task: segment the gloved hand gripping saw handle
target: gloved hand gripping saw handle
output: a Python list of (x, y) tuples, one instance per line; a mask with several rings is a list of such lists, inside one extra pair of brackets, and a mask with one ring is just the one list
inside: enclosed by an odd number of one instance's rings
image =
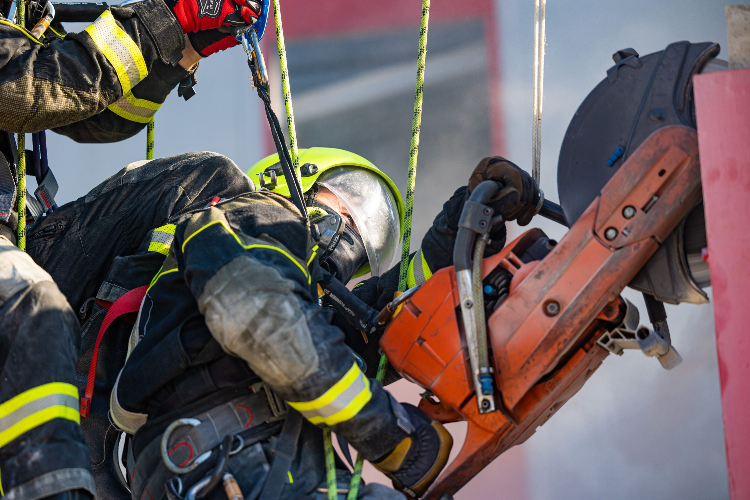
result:
[[(459, 223), (453, 255), (454, 264), (459, 291), (462, 317), (473, 377), (479, 412), (484, 413), (495, 411), (495, 407), (492, 372), (489, 363), (485, 322), (481, 271), (484, 249), (489, 239), (489, 234), (493, 225), (504, 222), (502, 216), (493, 218), (493, 209), (483, 204), (495, 196), (502, 186), (497, 181), (487, 180), (479, 184), (471, 194), (464, 206)], [(473, 251), (474, 268), (472, 271), (472, 250)]]

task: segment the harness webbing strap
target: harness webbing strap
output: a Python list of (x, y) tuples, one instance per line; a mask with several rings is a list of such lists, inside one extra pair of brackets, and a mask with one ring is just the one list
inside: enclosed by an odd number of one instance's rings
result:
[(99, 346), (104, 334), (115, 319), (129, 313), (137, 312), (148, 289), (147, 285), (131, 290), (124, 294), (113, 303), (106, 314), (98, 333), (96, 340), (92, 357), (89, 368), (84, 396), (80, 400), (80, 413), (82, 417), (88, 417), (91, 409), (91, 404), (95, 384), (98, 355)]
[(262, 490), (259, 496), (260, 500), (278, 500), (281, 495), (283, 485), (287, 483), (292, 462), (296, 454), (298, 442), (302, 427), (303, 421), (303, 417), (298, 411), (290, 410), (284, 422), (281, 432), (276, 439), (274, 449), (271, 450), (274, 454), (271, 465)]

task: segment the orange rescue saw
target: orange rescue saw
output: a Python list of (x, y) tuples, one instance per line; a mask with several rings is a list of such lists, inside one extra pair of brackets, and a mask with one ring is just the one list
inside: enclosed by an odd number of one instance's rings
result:
[[(455, 267), (440, 270), (407, 299), (387, 327), (379, 345), (391, 364), (402, 376), (427, 390), (419, 407), (440, 422), (468, 421), (467, 436), (460, 452), (424, 498), (435, 500), (448, 498), (502, 452), (523, 442), (581, 388), (610, 352), (619, 353), (624, 348), (641, 347), (646, 354), (656, 356), (667, 369), (680, 361), (667, 339), (647, 327), (638, 327), (638, 310), (619, 295), (700, 200), (701, 186), (696, 130), (683, 126), (671, 125), (655, 131), (629, 157), (558, 244), (552, 245), (541, 230), (532, 228), (472, 271), (469, 257), (475, 238), (481, 241), (475, 254), (481, 256), (492, 219), (491, 209), (481, 204), (498, 189), (493, 181), (485, 181), (474, 192), (463, 213), (454, 255)], [(510, 284), (507, 295), (484, 321), (487, 281), (502, 282), (506, 276)], [(529, 250), (542, 243), (553, 248), (540, 260), (529, 260)]]

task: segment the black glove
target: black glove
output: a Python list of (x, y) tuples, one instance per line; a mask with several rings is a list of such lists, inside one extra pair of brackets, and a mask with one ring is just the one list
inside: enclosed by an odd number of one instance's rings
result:
[[(421, 257), (425, 259), (430, 269), (433, 273), (439, 269), (453, 265), (452, 257), (458, 225), (463, 207), (470, 194), (469, 189), (465, 186), (458, 189), (453, 195), (443, 206), (441, 212), (437, 215), (422, 241), (421, 248)], [(493, 255), (500, 251), (505, 245), (507, 233), (504, 224), (499, 224), (490, 235), (491, 240), (485, 250), (485, 258)]]
[(540, 200), (540, 192), (536, 183), (530, 175), (511, 162), (499, 156), (482, 159), (471, 175), (468, 186), (470, 192), (485, 180), (495, 180), (501, 182), (503, 187), (488, 204), (494, 209), (495, 213), (503, 216), (505, 220), (517, 220), (519, 225), (524, 226), (528, 224), (536, 212), (536, 208)]
[(432, 420), (422, 411), (412, 405), (401, 403), (415, 429), (386, 456), (372, 462), (375, 467), (391, 479), (395, 488), (405, 492), (414, 497), (418, 497), (425, 493), (435, 480), (447, 463), (453, 442), (451, 436), (441, 423)]

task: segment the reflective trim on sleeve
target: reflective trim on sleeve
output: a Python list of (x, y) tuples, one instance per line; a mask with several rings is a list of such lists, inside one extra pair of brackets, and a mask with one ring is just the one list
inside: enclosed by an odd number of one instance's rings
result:
[(330, 426), (346, 421), (356, 416), (359, 412), (372, 397), (369, 380), (361, 371), (356, 362), (352, 367), (340, 380), (321, 396), (309, 402), (287, 402), (290, 406), (298, 411), (313, 424), (323, 424)]
[(148, 123), (152, 121), (155, 114), (162, 104), (134, 97), (131, 91), (109, 106), (108, 109), (117, 115), (130, 121), (141, 123)]
[(108, 10), (103, 12), (97, 20), (85, 30), (91, 37), (96, 46), (105, 56), (115, 70), (122, 88), (122, 92), (124, 96), (130, 93), (131, 89), (147, 76), (148, 72), (144, 58), (137, 44), (117, 25), (111, 12)]
[(411, 261), (408, 268), (407, 281), (407, 287), (410, 288), (425, 283), (433, 274), (423, 256), (422, 250), (420, 248)]
[(194, 237), (211, 226), (220, 225), (235, 239), (240, 246), (247, 250), (258, 249), (265, 249), (277, 251), (287, 257), (304, 275), (307, 279), (309, 285), (311, 282), (311, 276), (305, 268), (287, 252), (281, 248), (270, 245), (262, 244), (258, 244), (244, 245), (234, 231), (222, 220), (215, 220), (201, 227), (188, 236), (183, 243), (181, 250), (184, 254), (187, 243)]
[(174, 238), (174, 234), (176, 226), (173, 224), (167, 224), (153, 230), (150, 243), (149, 244), (148, 251), (160, 253), (166, 256), (168, 253)]
[(68, 383), (53, 382), (30, 389), (16, 396), (0, 405), (0, 449), (21, 435), (55, 418), (61, 418), (80, 423), (78, 392), (76, 387)]

